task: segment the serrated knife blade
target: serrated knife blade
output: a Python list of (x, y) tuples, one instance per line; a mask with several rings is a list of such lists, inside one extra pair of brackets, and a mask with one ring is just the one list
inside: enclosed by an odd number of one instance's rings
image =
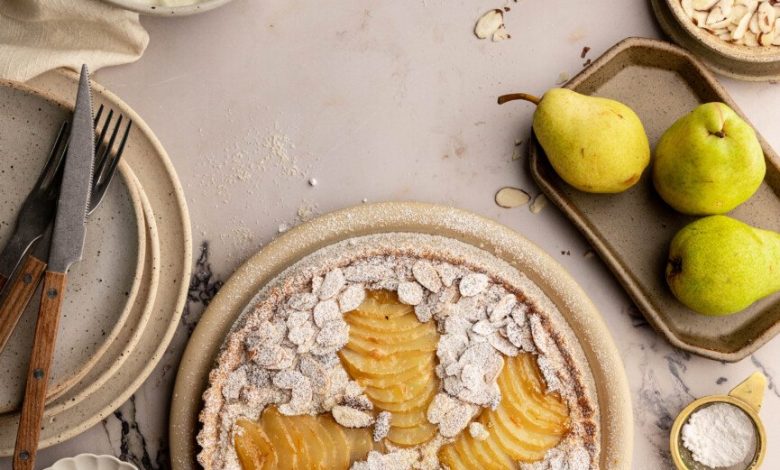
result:
[(94, 143), (95, 135), (93, 126), (92, 105), (88, 71), (85, 64), (82, 69), (72, 121), (69, 145), (66, 156), (64, 171), (57, 208), (48, 264), (48, 271), (53, 272), (66, 273), (72, 264), (81, 260), (86, 232), (86, 218), (91, 194), (94, 160)]
[(67, 272), (71, 265), (81, 259), (86, 232), (86, 217), (91, 194), (94, 159), (94, 134), (88, 69), (84, 65), (81, 74), (72, 122), (70, 140), (65, 160), (60, 191), (55, 218), (48, 265), (44, 278), (24, 394), (14, 450), (13, 470), (34, 470), (48, 383), (54, 356), (59, 319), (62, 309), (67, 283)]

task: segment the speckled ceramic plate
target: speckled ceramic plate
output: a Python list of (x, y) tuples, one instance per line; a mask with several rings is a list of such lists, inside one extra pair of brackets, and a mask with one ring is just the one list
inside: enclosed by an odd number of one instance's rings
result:
[[(531, 174), (544, 192), (571, 220), (586, 237), (609, 267), (651, 324), (675, 346), (710, 358), (727, 361), (737, 361), (755, 351), (780, 331), (780, 294), (763, 299), (742, 312), (728, 317), (710, 317), (697, 314), (684, 306), (673, 297), (665, 282), (664, 273), (669, 244), (677, 231), (695, 219), (678, 213), (665, 204), (655, 192), (648, 170), (637, 185), (624, 193), (613, 195), (599, 195), (580, 192), (565, 184), (553, 171), (544, 153), (534, 139), (530, 149)], [(689, 53), (678, 47), (664, 42), (646, 39), (627, 39), (608, 51), (588, 68), (572, 79), (566, 86), (584, 94), (609, 97), (625, 103), (638, 113), (653, 145), (673, 122), (703, 102), (722, 101), (744, 117), (735, 103), (707, 69)], [(780, 158), (759, 135), (767, 164), (767, 178), (751, 199), (730, 213), (733, 217), (766, 229), (780, 231)]]
[(696, 26), (685, 14), (679, 0), (651, 0), (652, 7), (655, 15), (664, 32), (680, 45), (694, 53), (718, 73), (738, 79), (749, 81), (767, 81), (780, 79), (780, 47), (776, 46), (764, 47), (751, 47), (732, 44), (721, 40), (715, 36)]
[[(160, 281), (149, 311), (148, 320), (137, 335), (132, 327), (124, 328), (114, 345), (94, 367), (94, 372), (111, 370), (102, 385), (88, 390), (79, 383), (47, 409), (41, 434), (40, 448), (44, 448), (68, 439), (96, 424), (109, 415), (132, 395), (150, 374), (164, 353), (176, 329), (185, 302), (192, 264), (190, 221), (181, 187), (165, 151), (141, 117), (117, 97), (98, 84), (93, 83), (93, 98), (96, 105), (107, 104), (134, 120), (134, 131), (130, 137), (124, 157), (140, 182), (142, 198), (148, 201), (154, 223), (146, 233), (148, 244), (155, 238), (159, 241), (159, 263), (150, 273), (156, 271)], [(78, 75), (70, 71), (58, 70), (38, 76), (27, 84), (72, 105), (74, 88), (78, 81)], [(0, 456), (11, 455), (15, 437), (17, 416), (0, 416)], [(74, 405), (66, 404), (71, 400), (78, 402)], [(114, 367), (121, 358), (121, 366)], [(143, 309), (135, 313), (142, 315)], [(135, 346), (128, 346), (132, 340)]]
[[(127, 319), (139, 288), (145, 248), (144, 225), (139, 196), (134, 185), (128, 184), (131, 175), (127, 165), (122, 165), (119, 176), (110, 187), (101, 205), (88, 220), (84, 260), (73, 267), (69, 278), (68, 295), (63, 308), (49, 390), (49, 399), (56, 398), (85, 375), (115, 338)], [(63, 120), (70, 112), (61, 104), (17, 84), (9, 82), (0, 82), (0, 181), (0, 243), (5, 243), (13, 229), (18, 210), (35, 181), (48, 156), (49, 148)], [(37, 294), (21, 319), (0, 358), (4, 379), (0, 384), (0, 411), (9, 412), (17, 408), (21, 401), (38, 308)]]
[(194, 459), (198, 451), (195, 441), (198, 425), (198, 415), (202, 407), (202, 395), (219, 349), (235, 320), (264, 285), (291, 264), (322, 247), (356, 236), (387, 232), (415, 232), (446, 236), (474, 245), (507, 261), (536, 283), (555, 304), (569, 323), (585, 353), (596, 385), (601, 416), (602, 441), (601, 468), (630, 469), (633, 441), (633, 417), (628, 386), (621, 359), (600, 314), (582, 290), (557, 262), (519, 234), (504, 226), (471, 213), (448, 207), (418, 203), (382, 203), (359, 206), (325, 215), (289, 231), (271, 243), (237, 270), (212, 301), (194, 331), (183, 357), (178, 373), (172, 402), (169, 433), (173, 470), (193, 470), (199, 468)]

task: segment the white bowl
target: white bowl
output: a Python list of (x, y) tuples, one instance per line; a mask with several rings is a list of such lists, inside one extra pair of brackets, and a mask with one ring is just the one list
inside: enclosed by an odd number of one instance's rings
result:
[(187, 15), (205, 12), (216, 8), (229, 2), (231, 0), (182, 0), (178, 6), (164, 5), (164, 0), (102, 0), (108, 3), (129, 10), (148, 15), (167, 16), (178, 16)]
[(72, 457), (64, 458), (59, 460), (45, 470), (139, 470), (136, 466), (127, 462), (121, 461), (114, 456), (106, 455), (97, 455), (85, 453)]

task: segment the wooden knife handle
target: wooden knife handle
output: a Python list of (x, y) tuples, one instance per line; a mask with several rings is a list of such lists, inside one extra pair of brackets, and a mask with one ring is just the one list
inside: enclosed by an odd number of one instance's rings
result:
[(7, 281), (7, 279), (5, 276), (1, 275), (0, 276), (0, 292), (2, 291)]
[(32, 352), (29, 365), (24, 397), (19, 424), (14, 452), (13, 465), (14, 470), (33, 470), (40, 433), (50, 369), (54, 352), (60, 314), (67, 282), (67, 275), (63, 273), (47, 272), (44, 279), (40, 308), (36, 325)]
[(31, 254), (26, 259), (8, 288), (7, 294), (0, 304), (0, 353), (4, 350), (18, 322), (30, 301), (45, 271), (47, 264)]

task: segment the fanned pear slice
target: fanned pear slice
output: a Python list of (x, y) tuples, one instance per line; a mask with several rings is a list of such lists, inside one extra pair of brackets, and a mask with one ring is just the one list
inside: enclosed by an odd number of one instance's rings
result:
[(373, 444), (370, 428), (348, 429), (337, 424), (330, 414), (314, 416), (283, 416), (274, 406), (265, 410), (257, 423), (242, 419), (236, 422), (240, 428), (235, 437), (235, 447), (243, 470), (347, 470), (353, 462), (365, 459)]
[(396, 293), (387, 291), (372, 291), (357, 309), (346, 314), (344, 318), (350, 326), (350, 340), (339, 353), (343, 365), (352, 378), (364, 387), (366, 394), (373, 403), (376, 411), (387, 411), (404, 415), (397, 421), (393, 417), (387, 440), (398, 446), (414, 446), (428, 441), (436, 434), (436, 427), (427, 421), (425, 411), (439, 388), (439, 380), (435, 373), (437, 347), (439, 335), (433, 322), (423, 323), (419, 322), (412, 307), (399, 303)]
[(544, 393), (544, 380), (532, 355), (524, 353), (514, 357), (505, 358), (506, 363), (497, 381), (503, 398), (497, 409), (483, 411), (479, 420), (489, 431), (489, 437), (483, 441), (474, 440), (467, 432), (459, 435), (454, 442), (442, 447), (439, 458), (453, 470), (475, 468), (473, 461), (479, 461), (479, 468), (515, 469), (517, 461), (530, 463), (542, 459), (547, 450), (556, 446), (569, 431), (570, 425), (567, 407), (558, 394)]
[(335, 452), (334, 459), (332, 463), (334, 469), (347, 469), (350, 464), (350, 455), (351, 451), (343, 428), (329, 415), (323, 417), (320, 421), (324, 432), (331, 438)]
[[(383, 316), (373, 316), (369, 317), (364, 315), (353, 313), (357, 311), (353, 311), (349, 313), (351, 315), (350, 324), (366, 331), (376, 334), (383, 334), (387, 328), (387, 324), (392, 320)], [(413, 331), (420, 327), (420, 323), (415, 316), (405, 315), (401, 317), (393, 317), (393, 330), (387, 333), (390, 338), (403, 338), (403, 334)]]
[(363, 373), (380, 375), (391, 374), (395, 371), (401, 371), (406, 370), (412, 367), (416, 364), (431, 356), (429, 351), (409, 352), (401, 354), (388, 354), (381, 358), (376, 358), (369, 355), (365, 355), (352, 349), (349, 349), (349, 344), (339, 352), (342, 359), (355, 369)]
[(277, 468), (281, 470), (297, 470), (299, 465), (299, 461), (295, 444), (289, 431), (289, 427), (284, 416), (279, 413), (277, 409), (272, 407), (265, 410), (261, 418), (262, 425), (271, 442), (278, 457)]
[(399, 372), (396, 374), (383, 375), (374, 377), (368, 377), (363, 378), (365, 387), (372, 387), (385, 388), (390, 387), (398, 383), (407, 381), (424, 374), (428, 369), (435, 366), (435, 358), (430, 358), (409, 369)]
[(393, 344), (384, 344), (381, 339), (375, 337), (366, 337), (361, 335), (359, 331), (350, 330), (350, 336), (351, 348), (357, 352), (374, 357), (381, 358), (387, 355), (408, 352), (431, 351), (436, 351), (438, 333), (427, 331), (416, 338), (412, 332), (406, 341)]
[(241, 465), (244, 470), (265, 470), (276, 468), (278, 458), (271, 442), (268, 436), (260, 425), (245, 419), (241, 419), (236, 423), (240, 430), (235, 437), (234, 443), (239, 459)]

